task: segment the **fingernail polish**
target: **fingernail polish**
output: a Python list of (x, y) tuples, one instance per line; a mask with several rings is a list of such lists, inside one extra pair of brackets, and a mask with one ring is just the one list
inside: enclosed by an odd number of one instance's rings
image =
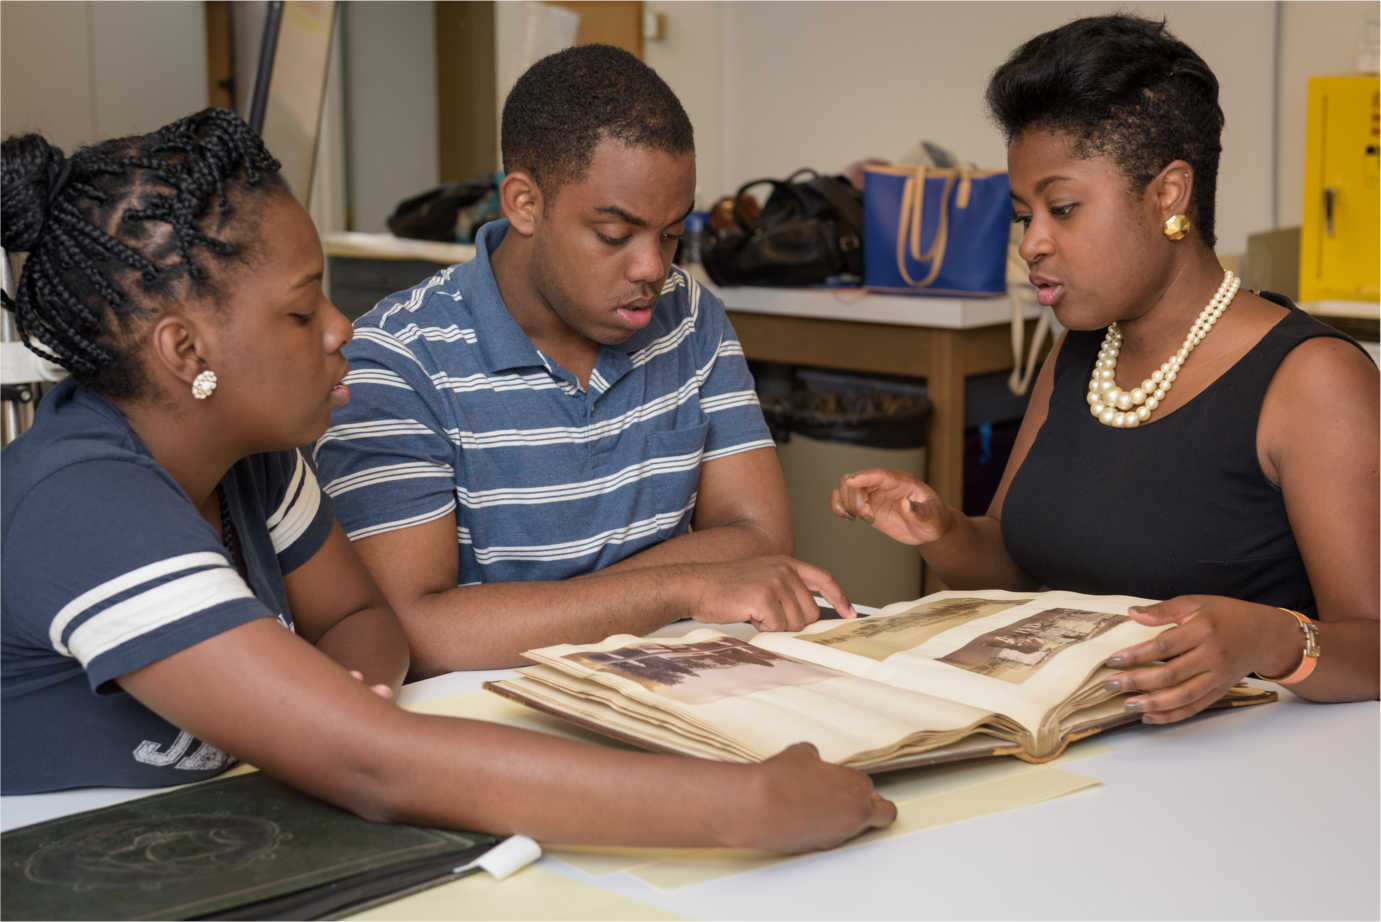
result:
[(1125, 709), (1131, 711), (1139, 711), (1143, 708), (1144, 704), (1140, 699), (1128, 699), (1125, 704)]
[(1116, 678), (1107, 681), (1103, 684), (1106, 690), (1112, 692), (1121, 692), (1121, 681)]
[(1118, 667), (1123, 665), (1123, 656), (1113, 656), (1106, 661), (1106, 664), (1110, 666)]

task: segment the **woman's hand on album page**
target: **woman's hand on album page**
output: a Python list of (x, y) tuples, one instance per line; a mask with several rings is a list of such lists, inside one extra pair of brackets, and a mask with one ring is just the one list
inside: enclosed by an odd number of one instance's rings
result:
[(1124, 649), (1110, 657), (1107, 664), (1129, 670), (1111, 680), (1122, 691), (1143, 692), (1126, 700), (1128, 708), (1142, 712), (1144, 723), (1171, 723), (1188, 717), (1212, 705), (1232, 686), (1254, 670), (1269, 674), (1267, 665), (1283, 655), (1288, 661), (1292, 639), (1300, 634), (1293, 618), (1280, 609), (1219, 596), (1196, 595), (1176, 597), (1163, 602), (1131, 608), (1128, 615), (1143, 625), (1175, 625), (1152, 639)]

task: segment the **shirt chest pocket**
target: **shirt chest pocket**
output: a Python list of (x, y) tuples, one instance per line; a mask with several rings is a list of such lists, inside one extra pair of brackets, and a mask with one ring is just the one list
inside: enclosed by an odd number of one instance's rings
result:
[(642, 483), (645, 495), (651, 498), (656, 507), (652, 512), (663, 515), (684, 510), (691, 504), (698, 487), (700, 471), (709, 424), (705, 422), (687, 428), (659, 431), (649, 435), (645, 442)]

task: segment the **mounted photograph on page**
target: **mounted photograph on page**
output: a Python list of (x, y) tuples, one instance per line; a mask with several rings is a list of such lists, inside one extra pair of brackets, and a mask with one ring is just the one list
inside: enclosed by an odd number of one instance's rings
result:
[[(640, 747), (728, 761), (762, 761), (797, 741), (813, 742), (824, 760), (873, 772), (992, 755), (1013, 755), (1033, 763), (1054, 759), (1073, 740), (1141, 719), (1106, 682), (1120, 671), (1106, 665), (1109, 656), (1166, 628), (1141, 625), (1126, 615), (1129, 607), (1150, 601), (1126, 596), (1096, 596), (1065, 592), (1020, 593), (993, 590), (940, 593), (888, 606), (866, 620), (817, 622), (796, 633), (761, 633), (748, 642), (704, 628), (675, 639), (616, 635), (596, 644), (551, 646), (526, 652), (535, 665), (521, 669), (517, 678), (485, 683), (488, 690)], [(1239, 683), (1215, 705), (1230, 707), (1274, 701), (1277, 693)]]

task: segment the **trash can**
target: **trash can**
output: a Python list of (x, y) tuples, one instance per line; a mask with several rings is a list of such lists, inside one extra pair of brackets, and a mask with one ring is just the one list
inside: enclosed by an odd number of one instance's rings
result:
[(780, 374), (759, 375), (759, 394), (765, 416), (775, 438), (790, 497), (796, 536), (796, 557), (831, 572), (853, 602), (878, 606), (923, 595), (922, 561), (918, 552), (885, 536), (863, 523), (835, 518), (829, 507), (830, 494), (844, 473), (874, 467), (904, 470), (924, 480), (926, 431), (931, 406), (921, 383), (795, 368), (790, 389), (784, 393)]

